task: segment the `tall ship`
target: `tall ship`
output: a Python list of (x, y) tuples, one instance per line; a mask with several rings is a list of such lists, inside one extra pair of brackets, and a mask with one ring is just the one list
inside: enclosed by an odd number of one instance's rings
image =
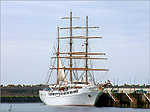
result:
[[(39, 94), (40, 98), (44, 104), (49, 105), (55, 105), (60, 106), (58, 105), (69, 106), (94, 106), (99, 95), (101, 95), (103, 91), (104, 86), (108, 85), (110, 83), (109, 81), (103, 84), (97, 83), (95, 78), (94, 71), (101, 72), (107, 72), (110, 70), (106, 68), (94, 68), (90, 63), (91, 60), (107, 60), (107, 58), (102, 56), (105, 56), (105, 53), (93, 52), (90, 51), (89, 46), (89, 41), (92, 39), (98, 39), (103, 37), (93, 36), (89, 36), (89, 29), (100, 28), (98, 27), (92, 27), (88, 25), (88, 16), (86, 16), (86, 25), (84, 26), (73, 26), (73, 19), (79, 19), (79, 17), (73, 17), (72, 14), (72, 10), (70, 13), (70, 17), (64, 17), (61, 19), (65, 19), (70, 21), (70, 26), (68, 27), (58, 27), (57, 44), (55, 48), (54, 56), (51, 58), (55, 60), (52, 64), (50, 68), (50, 74), (48, 78), (47, 79), (47, 83), (48, 83), (50, 79), (55, 80), (56, 80), (56, 83), (51, 84), (47, 87), (42, 90), (39, 90)], [(85, 43), (82, 45), (82, 49), (73, 49), (75, 48), (73, 47), (78, 48), (78, 42), (73, 40), (83, 41), (81, 42)], [(84, 34), (80, 34), (76, 35), (74, 34), (74, 30), (81, 30), (79, 29), (84, 30)], [(67, 30), (69, 36), (60, 36), (60, 31), (65, 31), (63, 30)], [(61, 43), (62, 40), (67, 41), (68, 45), (64, 45), (63, 42)], [(64, 52), (62, 48), (67, 47), (67, 52)], [(52, 77), (52, 73), (53, 75), (55, 77)]]

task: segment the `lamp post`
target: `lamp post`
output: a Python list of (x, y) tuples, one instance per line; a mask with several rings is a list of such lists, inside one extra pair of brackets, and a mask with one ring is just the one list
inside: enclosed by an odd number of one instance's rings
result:
[(135, 92), (135, 88), (136, 78), (137, 78), (139, 77), (134, 77), (134, 90)]
[(122, 78), (117, 78), (117, 85), (119, 85), (119, 79), (120, 79)]
[(134, 77), (134, 86), (136, 82), (136, 78), (137, 78), (139, 77)]
[(118, 86), (119, 79), (120, 79), (122, 78), (117, 78), (117, 83), (118, 91), (119, 93), (119, 84)]
[(127, 78), (129, 81), (130, 86), (131, 84), (131, 78)]

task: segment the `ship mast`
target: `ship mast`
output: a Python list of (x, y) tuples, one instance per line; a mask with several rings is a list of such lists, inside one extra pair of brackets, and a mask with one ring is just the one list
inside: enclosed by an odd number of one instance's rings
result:
[(57, 85), (59, 85), (59, 81), (58, 77), (59, 73), (59, 26), (58, 29), (58, 40), (57, 53)]
[[(84, 27), (73, 27), (72, 23), (72, 19), (79, 19), (79, 17), (72, 17), (72, 10), (70, 13), (70, 17), (64, 17), (61, 19), (70, 19), (70, 27), (60, 28), (58, 26), (58, 41), (57, 52), (55, 54), (58, 56), (54, 57), (51, 58), (57, 58), (57, 67), (55, 67), (57, 68), (53, 67), (49, 69), (57, 69), (57, 86), (59, 83), (59, 78), (58, 80), (59, 70), (69, 70), (70, 72), (70, 80), (71, 84), (73, 83), (72, 78), (72, 72), (73, 70), (86, 71), (86, 86), (88, 83), (88, 71), (107, 71), (110, 69), (103, 69), (97, 68), (99, 69), (93, 68), (89, 68), (88, 65), (88, 60), (91, 59), (95, 59), (106, 60), (108, 59), (104, 57), (102, 58), (97, 58), (99, 57), (93, 58), (89, 55), (105, 55), (105, 53), (94, 53), (88, 52), (88, 43), (89, 39), (99, 38), (103, 38), (101, 37), (91, 37), (93, 36), (89, 37), (88, 34), (88, 29), (91, 28), (100, 28), (98, 27), (89, 27), (88, 24), (88, 16), (86, 16), (86, 26)], [(73, 52), (72, 49), (72, 39), (85, 39), (86, 43), (86, 51), (84, 52)], [(61, 39), (70, 39), (70, 52), (60, 52), (59, 49), (60, 45), (59, 47), (59, 40)], [(73, 59), (84, 59), (85, 61), (86, 66), (84, 68), (78, 67), (79, 68), (74, 68), (72, 62)], [(59, 65), (59, 58), (65, 58), (70, 60), (70, 64), (69, 68), (60, 68)], [(73, 36), (73, 32), (72, 34), (73, 29), (86, 29), (86, 36)], [(59, 30), (63, 30), (61, 29), (69, 29), (70, 31), (70, 36), (68, 37), (60, 37), (59, 34)], [(60, 56), (62, 54), (66, 54), (70, 56)]]
[[(72, 57), (72, 10), (70, 13), (70, 57)], [(72, 85), (72, 70), (70, 69), (70, 81)], [(73, 68), (72, 67), (72, 58), (70, 58), (70, 68)]]
[[(79, 19), (79, 17), (72, 17), (72, 10), (70, 13), (70, 17), (64, 17), (61, 19), (70, 19), (70, 25), (69, 30), (70, 28), (70, 38), (69, 36), (70, 40), (70, 44), (69, 42), (70, 46), (70, 59), (69, 57), (70, 61), (70, 81), (72, 85), (72, 68), (71, 70), (72, 66), (72, 36), (73, 38), (72, 33), (72, 28), (73, 30), (72, 23), (72, 19)], [(58, 67), (57, 69), (59, 69)], [(60, 53), (59, 52), (59, 54), (60, 54)]]
[[(88, 60), (87, 56), (88, 52), (88, 38), (86, 38), (86, 56), (85, 54), (86, 60), (86, 86), (88, 83), (88, 76), (87, 71), (88, 73), (87, 69), (88, 71)], [(86, 37), (88, 37), (88, 16), (86, 16)]]

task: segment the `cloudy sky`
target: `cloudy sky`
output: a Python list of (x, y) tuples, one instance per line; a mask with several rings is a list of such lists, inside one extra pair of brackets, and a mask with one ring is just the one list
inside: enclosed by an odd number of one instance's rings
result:
[(125, 1), (105, 1), (85, 1), (87, 2), (81, 1), (77, 2), (77, 1), (72, 2), (66, 1), (62, 2), (58, 1), (54, 2), (55, 1), (33, 1), (23, 2), (16, 1), (10, 2), (11, 1), (4, 2), (4, 0), (1, 4), (1, 84), (7, 85), (8, 84), (39, 84), (44, 82), (46, 75), (47, 71), (48, 71), (54, 43), (57, 37), (57, 25), (61, 26), (62, 22), (61, 17), (68, 16), (71, 8), (73, 12), (73, 15), (81, 17), (81, 22), (84, 22), (85, 16), (88, 15), (89, 17), (89, 24), (92, 26), (100, 26), (100, 36), (104, 36), (103, 43), (103, 48), (104, 48), (108, 58), (108, 67), (110, 70), (108, 74), (108, 78), (114, 83), (114, 79), (119, 79), (119, 84), (130, 83), (129, 78), (131, 79), (131, 83), (134, 83), (134, 78), (136, 83), (148, 83), (148, 78), (150, 78), (149, 67), (149, 23), (149, 1)]

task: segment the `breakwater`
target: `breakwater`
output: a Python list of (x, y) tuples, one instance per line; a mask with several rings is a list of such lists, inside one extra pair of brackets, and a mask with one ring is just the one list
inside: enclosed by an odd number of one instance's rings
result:
[[(144, 108), (150, 108), (150, 86), (144, 86), (133, 85), (129, 86), (111, 86), (104, 89), (104, 93), (100, 96), (99, 96), (95, 105), (95, 106), (102, 107), (119, 107)], [(42, 89), (48, 85), (44, 85), (40, 84), (41, 85), (16, 85), (18, 86), (13, 85), (3, 86), (1, 84), (1, 101), (2, 103), (9, 102), (24, 102), (22, 103), (29, 102), (41, 102), (40, 97), (39, 99), (38, 91)]]

